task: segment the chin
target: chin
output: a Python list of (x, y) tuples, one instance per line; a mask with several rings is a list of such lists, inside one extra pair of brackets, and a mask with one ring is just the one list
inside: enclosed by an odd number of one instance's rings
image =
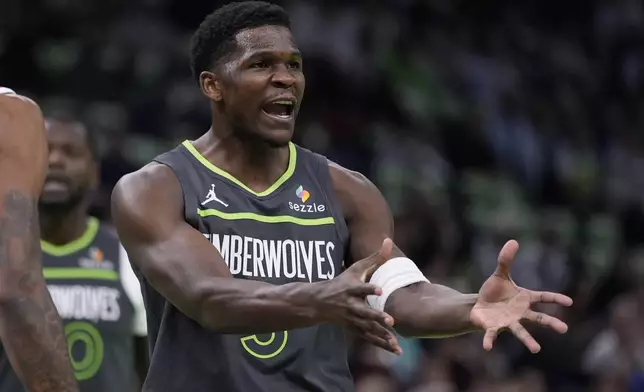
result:
[(291, 141), (291, 137), (287, 138), (272, 138), (266, 139), (267, 144), (272, 147), (275, 148), (285, 147), (288, 146), (289, 142)]
[(261, 140), (262, 142), (267, 144), (271, 147), (275, 148), (288, 146), (289, 142), (291, 142), (294, 133), (292, 129), (273, 129), (269, 130), (262, 130), (256, 134), (257, 139)]
[(43, 194), (39, 200), (39, 205), (46, 207), (54, 207), (64, 206), (70, 204), (71, 198), (67, 195), (49, 195)]
[(295, 118), (294, 116), (287, 120), (272, 117), (264, 114), (260, 119), (260, 121), (248, 129), (252, 130), (252, 137), (258, 139), (272, 147), (282, 147), (287, 146), (292, 139), (294, 134), (295, 124)]
[(59, 213), (63, 213), (75, 208), (83, 199), (82, 195), (66, 195), (61, 194), (51, 195), (43, 194), (39, 200), (38, 205), (40, 210), (44, 212)]

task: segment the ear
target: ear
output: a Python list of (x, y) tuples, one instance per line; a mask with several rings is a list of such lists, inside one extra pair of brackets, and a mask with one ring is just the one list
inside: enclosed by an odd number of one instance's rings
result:
[(200, 74), (200, 86), (202, 91), (207, 97), (216, 102), (220, 102), (223, 98), (223, 86), (220, 77), (214, 73), (209, 71), (205, 71)]

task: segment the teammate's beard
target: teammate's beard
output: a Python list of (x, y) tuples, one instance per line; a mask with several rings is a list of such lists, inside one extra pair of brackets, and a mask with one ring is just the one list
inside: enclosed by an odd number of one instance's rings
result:
[(84, 189), (78, 189), (70, 194), (68, 198), (64, 200), (52, 202), (48, 202), (43, 200), (39, 200), (39, 209), (40, 213), (46, 216), (57, 216), (66, 214), (75, 209), (78, 205), (82, 203), (86, 200), (88, 192)]

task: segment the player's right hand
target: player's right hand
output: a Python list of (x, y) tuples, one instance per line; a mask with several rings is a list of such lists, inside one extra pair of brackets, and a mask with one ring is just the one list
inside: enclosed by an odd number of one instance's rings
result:
[(371, 343), (390, 352), (400, 355), (402, 351), (394, 334), (388, 329), (394, 325), (394, 318), (387, 313), (371, 308), (366, 301), (366, 297), (370, 295), (381, 295), (383, 290), (372, 284), (366, 283), (377, 269), (391, 258), (393, 243), (389, 240), (385, 240), (380, 251), (366, 258), (356, 262), (336, 278), (324, 283), (317, 297), (320, 312), (326, 320), (343, 325), (353, 331), (359, 336)]

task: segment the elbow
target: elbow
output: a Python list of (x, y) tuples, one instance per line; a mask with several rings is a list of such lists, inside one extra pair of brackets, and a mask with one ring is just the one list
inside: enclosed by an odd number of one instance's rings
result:
[(247, 326), (243, 320), (244, 317), (237, 311), (232, 303), (226, 303), (215, 296), (211, 295), (201, 300), (199, 315), (196, 320), (202, 327), (221, 334), (234, 334), (251, 333), (254, 329)]
[(218, 285), (218, 279), (188, 279), (179, 271), (167, 268), (152, 268), (148, 265), (140, 265), (141, 271), (146, 278), (158, 292), (180, 311), (206, 329), (218, 332), (228, 328), (226, 315), (230, 307), (226, 305), (226, 301), (232, 302), (233, 298), (224, 298)]
[(196, 305), (193, 314), (193, 319), (203, 327), (212, 331), (220, 333), (234, 333), (235, 331), (233, 311), (232, 300), (223, 297), (215, 288), (213, 284), (206, 284), (198, 288), (192, 293), (193, 300), (191, 302)]
[(234, 290), (229, 290), (225, 289), (226, 285), (215, 282), (208, 282), (210, 283), (195, 292), (197, 308), (195, 320), (202, 326), (212, 331), (223, 334), (251, 334), (256, 333), (257, 327), (253, 313), (248, 311), (252, 306), (248, 305), (257, 297), (262, 297), (261, 293), (256, 292), (252, 295), (242, 294)]
[(250, 317), (246, 311), (249, 303), (255, 300), (258, 293), (240, 289), (232, 278), (224, 278), (212, 276), (189, 276), (175, 269), (165, 268), (141, 268), (142, 273), (158, 292), (184, 314), (206, 329), (220, 333), (245, 333), (246, 320)]
[(207, 294), (198, 295), (198, 299), (194, 302), (198, 305), (193, 317), (195, 321), (205, 328), (212, 331), (221, 333), (226, 327), (225, 319), (226, 320), (225, 314), (222, 313), (222, 307)]
[(232, 310), (227, 306), (225, 306), (218, 301), (211, 298), (201, 301), (199, 312), (195, 320), (203, 327), (214, 332), (224, 334), (243, 333), (235, 321), (235, 317)]

